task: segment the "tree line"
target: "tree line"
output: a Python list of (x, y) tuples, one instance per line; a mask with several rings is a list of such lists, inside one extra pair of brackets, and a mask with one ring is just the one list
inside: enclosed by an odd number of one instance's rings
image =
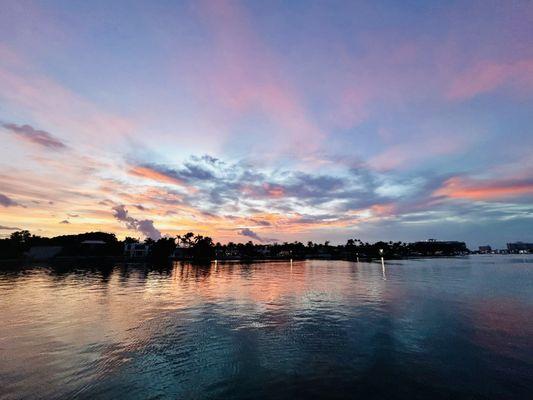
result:
[[(73, 235), (65, 235), (48, 238), (32, 234), (26, 230), (11, 233), (8, 238), (0, 239), (0, 258), (7, 259), (22, 258), (33, 246), (60, 246), (62, 256), (82, 256), (86, 255), (119, 256), (124, 255), (124, 245), (128, 243), (140, 243), (149, 247), (149, 258), (161, 260), (175, 255), (184, 259), (210, 260), (215, 259), (302, 259), (306, 258), (341, 259), (372, 258), (382, 257), (389, 258), (399, 258), (413, 256), (445, 256), (463, 254), (469, 252), (463, 242), (426, 241), (410, 243), (389, 241), (365, 242), (359, 239), (348, 239), (344, 245), (333, 245), (328, 241), (317, 243), (310, 241), (305, 244), (299, 241), (268, 244), (255, 243), (251, 241), (244, 243), (216, 243), (209, 237), (190, 232), (174, 237), (164, 237), (156, 241), (148, 238), (141, 242), (138, 238), (127, 237), (121, 242), (113, 233), (91, 232)], [(84, 246), (85, 241), (99, 241), (104, 243), (96, 248)]]

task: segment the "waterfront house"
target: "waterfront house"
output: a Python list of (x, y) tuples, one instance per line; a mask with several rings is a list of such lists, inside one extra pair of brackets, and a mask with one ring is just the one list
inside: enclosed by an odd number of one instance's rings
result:
[(148, 244), (138, 243), (126, 243), (124, 246), (124, 256), (128, 258), (144, 258), (148, 256), (150, 252), (150, 247)]
[(479, 246), (479, 253), (482, 254), (488, 254), (492, 253), (492, 249), (490, 245), (485, 245), (487, 246)]
[(520, 242), (508, 243), (507, 244), (507, 248), (510, 254), (511, 253), (515, 253), (513, 254), (521, 253), (521, 254), (533, 252), (533, 243), (526, 243), (522, 242), (518, 241)]

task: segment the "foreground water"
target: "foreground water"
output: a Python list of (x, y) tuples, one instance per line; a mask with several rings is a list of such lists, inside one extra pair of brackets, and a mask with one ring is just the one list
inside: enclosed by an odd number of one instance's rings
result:
[(520, 399), (531, 398), (533, 387), (533, 256), (476, 256), (467, 258), (412, 260), (387, 262), (383, 271), (381, 264), (328, 261), (275, 262), (247, 264), (214, 264), (202, 267), (179, 263), (164, 269), (118, 266), (113, 268), (75, 269), (34, 268), (0, 273), (0, 399), (41, 398), (134, 399), (163, 398), (198, 399), (357, 398), (463, 398)]

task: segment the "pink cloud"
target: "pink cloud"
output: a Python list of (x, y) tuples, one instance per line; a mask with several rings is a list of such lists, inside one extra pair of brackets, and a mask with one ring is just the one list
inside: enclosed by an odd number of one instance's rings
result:
[(459, 177), (454, 177), (447, 180), (441, 188), (434, 192), (434, 195), (457, 199), (484, 200), (491, 200), (529, 195), (533, 195), (533, 182), (531, 179), (527, 180), (499, 180), (495, 181), (487, 180), (470, 180)]
[(417, 164), (426, 160), (435, 158), (435, 156), (444, 156), (453, 154), (459, 151), (467, 144), (469, 139), (463, 136), (444, 134), (433, 134), (420, 138), (415, 138), (401, 144), (392, 145), (388, 146), (385, 150), (369, 160), (369, 165), (379, 171), (389, 171), (397, 168), (412, 167)]
[(511, 86), (519, 90), (529, 89), (533, 88), (533, 59), (528, 59), (510, 63), (492, 61), (486, 62), (479, 62), (454, 78), (449, 89), (447, 94), (450, 99), (467, 99), (483, 93), (489, 92), (503, 86)]
[(27, 117), (39, 123), (40, 126), (59, 132), (64, 136), (75, 136), (79, 141), (91, 145), (107, 143), (119, 137), (125, 137), (133, 128), (133, 122), (120, 116), (102, 110), (96, 105), (45, 75), (37, 71), (24, 59), (5, 47), (0, 47), (0, 99), (8, 106), (19, 108), (25, 111)]
[(129, 174), (134, 176), (148, 179), (163, 183), (168, 183), (176, 185), (185, 186), (185, 183), (180, 179), (176, 177), (165, 174), (161, 172), (156, 170), (156, 169), (145, 166), (134, 166), (128, 170)]
[(230, 125), (249, 115), (262, 115), (275, 125), (271, 134), (282, 136), (284, 140), (279, 142), (279, 146), (300, 154), (315, 150), (324, 134), (310, 116), (300, 95), (281, 70), (282, 61), (261, 39), (256, 33), (246, 12), (234, 2), (217, 1), (200, 3), (200, 17), (213, 34), (213, 48), (206, 57), (210, 58), (196, 57), (203, 61), (201, 65), (194, 65), (194, 70), (190, 71), (194, 84), (195, 92), (210, 102), (214, 99), (222, 109), (221, 119), (230, 120)]

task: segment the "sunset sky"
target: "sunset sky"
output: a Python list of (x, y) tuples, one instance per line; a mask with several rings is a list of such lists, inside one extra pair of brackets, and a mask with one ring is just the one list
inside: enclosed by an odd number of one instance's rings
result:
[(349, 238), (414, 241), (430, 238), (466, 241), (470, 247), (485, 244), (501, 247), (508, 241), (533, 241), (533, 1), (345, 1), (141, 1), (0, 1), (0, 236), (7, 236), (16, 228), (44, 236), (100, 230), (136, 237), (174, 235), (190, 231), (212, 236), (215, 241), (326, 241), (342, 244)]

